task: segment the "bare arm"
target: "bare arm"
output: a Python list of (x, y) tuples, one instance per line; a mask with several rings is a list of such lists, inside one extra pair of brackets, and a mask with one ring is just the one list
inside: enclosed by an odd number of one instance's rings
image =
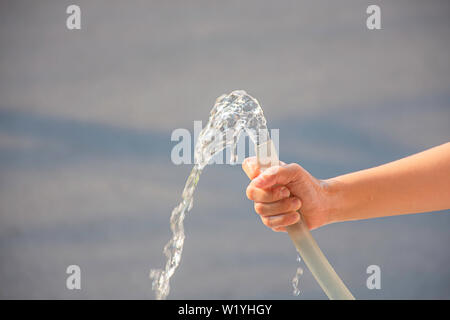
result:
[(417, 154), (377, 167), (356, 172), (325, 180), (316, 179), (298, 164), (285, 164), (271, 168), (261, 173), (255, 158), (248, 158), (243, 164), (244, 170), (252, 181), (249, 185), (246, 192), (249, 199), (255, 201), (255, 210), (261, 217), (264, 224), (276, 231), (285, 231), (285, 226), (295, 223), (299, 220), (298, 209), (302, 212), (303, 217), (311, 230), (330, 223), (344, 221), (374, 218), (379, 217), (448, 209), (450, 208), (450, 142)]
[(379, 217), (440, 210), (450, 208), (450, 142), (413, 155), (378, 167), (377, 167), (348, 174), (327, 180), (330, 197), (330, 213), (329, 222), (335, 222)]

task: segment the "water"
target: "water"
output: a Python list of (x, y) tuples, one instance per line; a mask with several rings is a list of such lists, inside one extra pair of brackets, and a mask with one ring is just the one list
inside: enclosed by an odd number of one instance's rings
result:
[(150, 278), (153, 279), (152, 287), (158, 300), (165, 299), (169, 293), (170, 289), (169, 281), (180, 263), (185, 238), (183, 221), (187, 212), (191, 211), (193, 204), (193, 195), (202, 170), (199, 166), (194, 166), (187, 180), (182, 196), (182, 200), (180, 204), (172, 210), (170, 221), (170, 226), (172, 233), (172, 237), (165, 246), (163, 252), (167, 259), (166, 262), (165, 269), (152, 269), (150, 272)]
[(255, 144), (259, 144), (265, 142), (269, 137), (266, 121), (261, 107), (256, 99), (252, 97), (242, 90), (237, 90), (227, 95), (223, 95), (217, 98), (214, 106), (210, 113), (209, 121), (199, 135), (197, 143), (195, 147), (195, 159), (196, 165), (202, 168), (207, 165), (212, 156), (221, 151), (229, 145), (233, 152), (230, 160), (235, 163), (236, 159), (236, 150), (238, 137), (244, 129)]
[[(303, 269), (300, 267), (298, 267), (294, 276), (292, 280), (293, 291), (293, 295), (297, 297), (300, 293), (301, 292), (299, 288), (299, 279), (300, 277), (303, 273)], [(300, 264), (301, 260), (301, 259), (299, 255), (297, 255), (297, 260)]]
[(199, 135), (194, 154), (195, 164), (186, 182), (182, 195), (182, 200), (178, 206), (173, 209), (170, 219), (170, 226), (173, 236), (165, 246), (163, 251), (166, 257), (166, 264), (164, 269), (152, 269), (149, 274), (152, 280), (152, 288), (155, 292), (157, 299), (165, 299), (170, 291), (170, 279), (180, 263), (185, 238), (183, 222), (186, 214), (192, 209), (194, 192), (203, 168), (207, 165), (214, 155), (229, 146), (232, 150), (230, 162), (237, 162), (237, 142), (240, 134), (244, 129), (256, 146), (265, 142), (270, 138), (262, 109), (257, 100), (242, 90), (236, 90), (227, 95), (225, 94), (217, 98), (214, 106), (210, 113), (210, 119)]

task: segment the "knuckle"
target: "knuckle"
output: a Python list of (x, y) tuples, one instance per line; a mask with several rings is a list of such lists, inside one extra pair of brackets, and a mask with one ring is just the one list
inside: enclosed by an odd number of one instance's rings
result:
[(279, 200), (279, 196), (281, 193), (279, 190), (275, 189), (264, 190), (264, 200), (267, 202), (273, 202)]
[(290, 214), (286, 215), (286, 225), (293, 224), (298, 221), (299, 215), (297, 212), (291, 212)]
[(265, 213), (264, 212), (264, 205), (261, 203), (255, 202), (254, 204), (254, 208), (256, 212), (256, 213), (261, 214)]
[(291, 214), (287, 214), (283, 216), (283, 224), (286, 225), (290, 224), (292, 220), (292, 216), (294, 215)]
[(298, 208), (299, 210), (300, 204), (299, 200), (295, 199), (297, 198), (294, 198), (295, 200), (290, 199), (289, 204), (289, 211), (296, 211)]
[(284, 212), (288, 212), (293, 210), (293, 203), (292, 198), (287, 198), (279, 201), (279, 205), (278, 209), (280, 212), (280, 213)]
[(284, 214), (281, 216), (281, 220), (280, 224), (282, 225), (286, 225), (289, 220), (289, 214)]
[(293, 163), (289, 164), (289, 165), (294, 172), (297, 172), (302, 170), (302, 168), (299, 164), (295, 163)]
[(265, 225), (270, 228), (276, 227), (275, 226), (273, 219), (270, 219), (266, 217), (263, 217), (262, 220)]
[(253, 200), (254, 200), (255, 192), (254, 188), (252, 186), (248, 186), (246, 190), (246, 194), (248, 199)]
[(289, 176), (290, 180), (295, 180), (299, 177), (300, 177), (303, 171), (303, 169), (299, 164), (295, 163), (291, 163), (285, 166), (284, 165), (285, 175), (288, 176)]
[(280, 205), (279, 206), (280, 213), (290, 211), (290, 209), (291, 203), (290, 198), (286, 198), (288, 199), (283, 199), (279, 201)]

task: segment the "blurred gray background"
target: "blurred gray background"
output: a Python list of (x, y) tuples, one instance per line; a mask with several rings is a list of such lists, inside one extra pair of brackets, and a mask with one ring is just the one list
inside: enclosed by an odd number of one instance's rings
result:
[[(0, 298), (66, 299), (121, 298), (154, 299), (148, 270), (164, 265), (163, 247), (169, 238), (169, 214), (178, 202), (191, 165), (175, 166), (170, 159), (172, 130), (179, 128), (193, 129), (193, 120), (205, 121), (217, 95), (243, 88), (260, 101), (271, 128), (280, 128), (280, 151), (283, 161), (298, 162), (318, 178), (327, 178), (391, 161), (450, 140), (450, 2), (446, 1), (97, 1), (0, 1)], [(217, 165), (206, 167), (198, 186), (194, 208), (185, 219), (186, 239), (182, 262), (171, 282), (171, 299), (327, 299), (307, 269), (300, 280), (301, 296), (293, 297), (290, 282), (298, 265), (295, 251), (286, 234), (274, 233), (263, 226), (244, 194), (248, 180), (239, 166)], [(449, 211), (329, 225), (312, 233), (324, 252), (357, 299), (450, 298)], [(82, 30), (66, 30), (66, 6), (76, 3), (82, 8)], [(82, 267), (82, 290), (66, 290), (66, 268), (73, 263)], [(366, 7), (371, 4), (381, 5), (382, 30), (370, 31), (366, 28)], [(373, 263), (382, 267), (381, 291), (366, 289), (366, 268)]]

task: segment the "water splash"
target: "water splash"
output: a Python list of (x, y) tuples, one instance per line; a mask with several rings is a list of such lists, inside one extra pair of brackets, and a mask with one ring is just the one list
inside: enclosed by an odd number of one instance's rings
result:
[(188, 178), (183, 191), (181, 203), (173, 209), (170, 219), (170, 226), (173, 236), (165, 246), (163, 251), (166, 257), (166, 264), (164, 269), (151, 269), (150, 275), (152, 286), (158, 300), (166, 298), (170, 291), (170, 280), (180, 263), (185, 238), (183, 221), (187, 212), (191, 211), (193, 204), (193, 195), (203, 169), (209, 162), (213, 156), (228, 146), (232, 147), (231, 162), (237, 162), (237, 143), (240, 133), (245, 130), (253, 142), (258, 145), (269, 140), (269, 135), (262, 109), (257, 100), (241, 89), (218, 97), (210, 114), (209, 121), (199, 135), (194, 154), (195, 164)]
[[(301, 292), (299, 288), (299, 279), (300, 277), (303, 273), (303, 269), (300, 267), (298, 267), (294, 276), (292, 280), (293, 291), (293, 295), (296, 296), (300, 295)], [(297, 262), (301, 263), (301, 258), (298, 254), (297, 257)]]
[(237, 90), (227, 95), (223, 95), (217, 98), (214, 106), (210, 113), (210, 117), (208, 122), (199, 135), (195, 148), (195, 152), (194, 156), (196, 164), (202, 168), (207, 165), (212, 156), (229, 146), (232, 148), (232, 162), (236, 161), (236, 151), (238, 138), (242, 131), (246, 131), (252, 141), (258, 145), (268, 140), (269, 136), (265, 118), (261, 107), (256, 99), (252, 97), (242, 90)]

